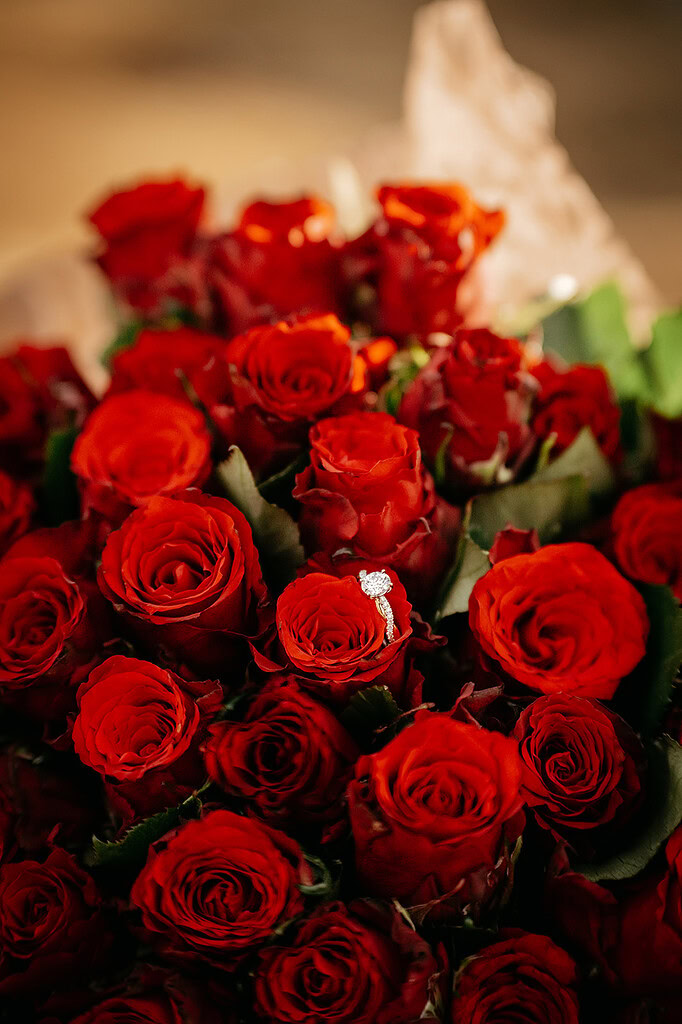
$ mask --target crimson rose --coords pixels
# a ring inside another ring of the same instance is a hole
[[[403,396],[398,415],[399,419],[419,432],[421,446],[427,461],[453,487],[475,487],[508,477],[528,451],[531,437],[528,423],[532,390],[530,377],[523,370],[523,354],[519,341],[500,337],[483,328],[458,331],[449,346],[435,351],[429,363],[420,371]]]
[[[256,636],[268,622],[267,594],[250,528],[244,516],[226,500],[191,490],[171,498],[153,497],[145,507],[133,512],[107,540],[98,574],[101,591],[149,643],[207,673],[224,670],[226,657],[235,650],[235,637]]]
[[[432,479],[422,465],[418,434],[399,424],[386,413],[357,413],[322,420],[310,430],[311,464],[297,476],[293,495],[303,506],[299,526],[308,550],[333,552],[342,548],[350,548],[357,557],[379,561],[399,572],[402,581],[422,594],[430,594],[442,572],[448,546],[442,531],[446,520],[455,518],[454,510],[448,515],[445,504],[437,497]]]
[[[77,692],[79,712],[73,725],[72,737],[75,750],[81,761],[107,779],[109,794],[117,807],[128,805],[136,815],[149,815],[165,807],[177,804],[203,781],[204,775],[199,749],[207,722],[220,708],[223,689],[215,682],[188,682],[171,672],[134,658],[113,655],[93,671]]]
[[[43,863],[31,860],[0,865],[0,997],[29,995],[62,984],[88,970],[100,959],[111,937],[102,927],[101,900],[92,878],[80,868],[73,856],[55,847]]]
[[[558,839],[564,839],[573,844],[579,841],[576,832],[583,832],[609,824],[621,826],[632,814],[641,798],[639,771],[643,761],[643,751],[634,733],[624,721],[594,700],[558,693],[537,698],[523,711],[514,730],[523,763],[523,789],[527,804],[532,807],[538,820]]]
[[[348,908],[340,903],[327,903],[300,925],[291,944],[271,946],[260,953],[261,962],[255,977],[256,1014],[272,1024],[400,1024],[411,1021],[440,1019],[436,1006],[442,1001],[439,986],[441,968],[428,945],[402,918],[395,908],[368,901],[356,900]]]
[[[502,228],[505,219],[501,211],[487,211],[477,205],[465,188],[455,185],[398,185],[383,185],[376,193],[383,213],[362,237],[348,245],[344,256],[347,276],[356,284],[363,281],[372,285],[376,293],[375,327],[390,335],[402,338],[412,334],[424,336],[434,332],[450,333],[462,323],[463,313],[458,293],[464,277]]]
[[[649,623],[643,598],[595,548],[581,542],[547,546],[533,553],[516,555],[501,561],[475,583],[469,602],[469,623],[484,652],[497,661],[510,676],[534,690],[547,693],[562,692],[604,699],[611,699],[620,682],[644,656]]]
[[[553,457],[566,449],[584,427],[588,426],[607,459],[615,460],[620,455],[620,411],[605,371],[600,366],[574,365],[563,371],[556,371],[548,361],[543,361],[531,371],[540,383],[540,390],[535,400],[532,429],[541,440],[555,434],[555,439],[551,452]]]
[[[27,532],[35,510],[35,503],[31,490],[0,470],[0,556],[4,554],[14,541]]]
[[[113,992],[73,1020],[70,1024],[200,1024],[233,1024],[235,1018],[230,1011],[230,1005],[221,991],[219,1003],[207,995],[206,988],[181,976],[156,969],[146,968],[119,986],[117,991]]]
[[[205,747],[206,766],[210,777],[228,793],[245,798],[263,820],[279,825],[320,822],[328,824],[341,819],[344,792],[359,752],[351,738],[336,717],[327,709],[302,691],[293,680],[272,680],[251,704],[243,722],[220,721],[209,727],[210,738]]]
[[[682,600],[682,487],[679,483],[669,484],[660,483],[641,486],[625,493],[617,504],[612,517],[613,546],[616,559],[621,570],[633,579],[647,583],[669,585],[678,599]]]
[[[338,311],[339,301],[338,251],[330,241],[334,228],[334,211],[327,202],[306,196],[289,202],[256,201],[244,209],[234,232],[216,238],[212,248],[209,273],[226,326],[231,333],[241,332],[256,324],[274,320],[292,313]]]
[[[456,977],[452,1011],[452,1024],[496,1024],[503,1021],[522,1021],[526,1024],[579,1024],[579,1007],[575,989],[577,981],[575,962],[546,936],[508,929],[501,941],[494,943],[464,962]]]
[[[201,413],[188,402],[145,390],[131,390],[104,400],[90,416],[76,441],[71,458],[72,469],[80,480],[85,511],[92,508],[117,524],[136,506],[145,505],[153,495],[171,495],[204,481],[210,472],[211,439]]]
[[[304,905],[299,885],[312,884],[312,875],[295,841],[265,825],[225,810],[216,810],[171,832],[150,849],[147,862],[132,888],[131,901],[140,910],[147,938],[158,946],[163,955],[191,966],[198,961],[228,971],[246,954],[266,941],[275,929],[302,911]]]
[[[439,903],[443,911],[459,914],[466,908],[477,910],[492,898],[509,873],[508,848],[520,837],[524,824],[520,761],[515,742],[499,733],[454,720],[449,714],[420,711],[409,725],[377,753],[360,758],[347,794],[355,846],[357,871],[362,885],[373,895],[397,899],[411,906]]]

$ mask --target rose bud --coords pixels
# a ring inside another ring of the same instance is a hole
[[[531,554],[520,554],[501,561],[475,583],[469,602],[469,622],[474,635],[486,655],[495,660],[512,678],[530,688],[545,693],[563,692],[588,697],[610,700],[619,684],[643,658],[649,627],[644,599],[601,553],[586,543],[548,545]]]
[[[571,845],[584,844],[586,832],[606,826],[621,827],[637,809],[641,798],[640,772],[644,759],[643,750],[635,734],[622,719],[593,700],[559,693],[537,698],[523,711],[514,730],[523,763],[523,793],[528,806],[532,808],[538,821],[559,841],[563,839]]]
[[[38,472],[44,456],[45,442],[52,431],[80,424],[95,403],[95,399],[76,370],[66,349],[61,347],[38,348],[30,344],[21,344],[11,355],[0,358],[0,460],[5,470],[23,475]]]
[[[650,869],[622,885],[607,888],[571,871],[565,858],[554,865],[558,872],[548,883],[547,892],[548,909],[568,939],[598,965],[607,984],[621,994],[659,997],[671,992],[679,995],[682,966],[682,826],[677,827],[665,844],[663,857]]]
[[[229,342],[225,357],[232,371],[232,396],[229,402],[210,411],[216,426],[229,443],[238,445],[244,453],[254,474],[260,477],[286,465],[304,449],[311,423],[337,410],[344,399],[350,408],[364,392],[366,372],[364,362],[354,355],[350,342],[350,331],[331,314],[315,316],[299,316],[290,321],[256,327]]]
[[[222,701],[222,689],[217,682],[188,682],[171,672],[134,658],[112,656],[92,671],[77,693],[78,714],[73,725],[72,738],[75,751],[82,762],[108,780],[107,791],[115,807],[124,809],[123,818],[145,817],[169,806],[175,806],[203,782],[205,775],[199,749],[208,722],[217,713]]]
[[[202,414],[188,402],[144,390],[133,390],[105,399],[89,417],[74,446],[70,465],[80,481],[84,510],[93,509],[117,526],[133,508],[144,505],[155,495],[172,495],[193,485],[200,485],[209,475],[211,467],[211,439]]]
[[[504,937],[465,961],[456,976],[452,1012],[452,1024],[495,1024],[504,1020],[517,1020],[526,1024],[579,1024],[579,1005],[575,989],[577,984],[576,963],[547,937],[516,930],[508,930],[500,934]]]
[[[56,528],[39,530],[25,535],[12,546],[0,563],[0,690],[3,700],[25,713],[44,721],[60,718],[74,707],[76,689],[100,657],[102,644],[109,635],[109,614],[96,585],[86,575],[89,565],[85,557],[83,536],[88,532],[86,524],[66,523]]]
[[[348,907],[336,902],[326,904],[299,925],[290,945],[269,946],[260,953],[260,963],[255,976],[255,1010],[258,1017],[274,1024],[399,1024],[409,1021],[438,1020],[437,1006],[441,1004],[440,977],[442,969],[425,940],[406,923],[395,908],[364,900],[356,900]]]
[[[31,490],[0,470],[0,557],[4,554],[14,541],[27,532],[35,510],[35,503]]]
[[[102,238],[102,245],[97,258],[99,265],[119,294],[133,307],[149,310],[157,306],[160,299],[167,297],[182,301],[191,290],[191,253],[204,207],[205,193],[203,188],[193,188],[180,179],[165,181],[147,181],[129,189],[113,193],[88,215],[88,219]]]
[[[43,863],[31,860],[0,865],[0,998],[31,996],[69,983],[101,962],[110,942],[109,933],[103,927],[100,897],[93,881],[70,854],[55,847]]]
[[[223,357],[226,345],[225,339],[188,327],[178,327],[171,329],[143,329],[138,335],[133,345],[114,356],[112,363],[112,376],[107,396],[137,389],[143,389],[187,401],[187,387],[193,391],[206,410],[229,393],[230,383],[228,368]]]
[[[551,451],[551,457],[558,455],[568,447],[584,427],[589,427],[604,455],[611,461],[617,461],[620,456],[620,410],[605,372],[600,366],[574,365],[564,371],[557,371],[547,360],[532,368],[533,376],[540,382],[540,389],[535,399],[531,426],[538,438],[543,439],[556,435]]]
[[[522,832],[525,821],[520,790],[522,768],[515,741],[498,733],[452,719],[449,714],[419,711],[414,720],[379,752],[359,759],[348,793],[349,810],[355,845],[356,867],[361,884],[369,894],[399,901],[405,905],[456,917],[468,914],[477,919],[500,894],[510,876],[510,850]]]
[[[192,490],[170,498],[156,497],[132,514],[107,539],[97,577],[103,594],[148,644],[207,674],[224,672],[226,660],[244,647],[241,638],[258,636],[272,618],[250,527],[242,514],[226,500]]]
[[[364,282],[374,286],[376,295],[373,319],[375,328],[392,336],[403,338],[413,334],[425,336],[433,332],[451,332],[462,323],[464,311],[459,292],[464,277],[503,227],[504,217],[501,211],[487,211],[477,205],[464,187],[456,185],[405,185],[383,185],[376,194],[383,213],[363,236],[348,245],[344,255],[347,277],[356,285]]]
[[[235,231],[218,237],[213,244],[210,258],[209,275],[226,328],[232,333],[241,332],[257,324],[275,320],[293,313],[339,311],[338,249],[329,241],[334,229],[334,210],[328,203],[313,197],[303,197],[294,201],[273,203],[260,200],[244,208]]]
[[[231,1012],[230,997],[221,990],[217,1000],[213,993],[207,992],[207,987],[176,974],[155,968],[146,967],[141,969],[89,1009],[72,1020],[70,1024],[200,1024],[235,1024],[236,1016]]]
[[[357,413],[322,420],[310,430],[311,464],[297,476],[293,495],[303,506],[299,527],[309,553],[323,550],[331,554],[342,548],[350,549],[359,558],[379,561],[397,571],[405,586],[421,595],[431,595],[447,561],[448,543],[445,526],[449,524],[452,535],[457,513],[437,497],[432,479],[422,465],[418,434],[399,424],[388,413]]]
[[[532,553],[538,550],[540,546],[540,542],[537,530],[522,530],[509,525],[502,530],[499,530],[495,535],[494,540],[488,555],[490,563],[494,565],[503,560],[517,554],[526,553]]]
[[[400,421],[419,431],[421,447],[428,465],[452,488],[471,490],[493,483],[508,481],[530,450],[531,435],[528,423],[533,386],[532,379],[523,369],[523,352],[517,339],[499,337],[487,329],[459,330],[450,345],[435,351],[430,361],[417,375],[404,394],[398,413]]]
[[[285,679],[271,681],[249,706],[243,722],[220,721],[209,727],[210,738],[206,744],[204,754],[209,777],[228,793],[244,799],[257,815],[267,822],[284,828],[316,823],[335,824],[342,819],[345,789],[359,752],[354,742],[339,721],[329,710],[302,691],[295,682]]]
[[[290,671],[301,684],[328,702],[343,704],[357,691],[373,685],[387,685],[398,701],[419,688],[423,677],[411,667],[408,641],[412,634],[411,606],[402,586],[393,572],[389,569],[384,575],[392,618],[390,628],[374,599],[364,594],[357,574],[340,576],[325,572],[309,572],[288,585],[278,600],[276,615],[277,638],[271,649],[255,652],[257,664],[266,671]],[[375,568],[372,564],[359,562],[371,571]]]
[[[668,585],[678,599],[682,600],[682,485],[676,484],[651,484],[638,487],[624,494],[618,502],[612,516],[611,524],[615,557],[620,569],[633,579],[651,584]]]
[[[0,861],[16,856],[17,849],[26,854],[36,854],[55,842],[64,847],[83,846],[97,829],[105,815],[99,783],[76,763],[48,751],[38,750],[34,753],[17,743],[0,752]]]
[[[275,930],[303,910],[304,904],[299,885],[311,885],[313,876],[295,841],[261,823],[225,810],[214,810],[200,820],[188,822],[152,846],[145,866],[133,886],[131,896],[133,906],[139,908],[147,940],[153,942],[163,956],[191,967],[197,963],[231,971],[241,958],[266,941]]]

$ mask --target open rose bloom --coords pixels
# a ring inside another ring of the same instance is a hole
[[[212,233],[205,188],[169,178],[119,190],[91,211],[93,258],[108,282],[125,328],[106,356],[110,380],[97,402],[60,346],[41,350],[24,337],[0,365],[0,1019],[57,1024],[464,1024],[616,1022],[675,1024],[682,997],[682,689],[676,682],[682,654],[682,471],[674,439],[682,436],[682,326],[674,314],[655,325],[649,353],[604,353],[603,337],[581,337],[581,363],[571,360],[548,322],[512,329],[469,320],[472,274],[505,227],[505,214],[454,183],[386,183],[377,190],[374,217],[358,237],[345,237],[327,200],[311,195],[249,201],[232,224]]]

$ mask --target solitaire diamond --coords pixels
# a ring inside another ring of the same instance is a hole
[[[359,577],[361,587],[363,591],[368,597],[376,599],[390,592],[392,588],[392,582],[387,573],[383,570],[367,573],[366,570],[361,570]]]

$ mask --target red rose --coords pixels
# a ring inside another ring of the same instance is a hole
[[[457,721],[445,713],[417,712],[414,721],[377,753],[360,759],[348,791],[350,817],[355,843],[356,867],[361,883],[369,893],[416,906],[439,903],[442,910],[458,914],[490,900],[509,874],[508,848],[519,838],[524,824],[520,791],[521,765],[515,742],[501,734]]]
[[[27,534],[12,546],[0,563],[0,692],[5,700],[41,719],[59,718],[73,706],[76,688],[97,660],[108,625],[106,607],[96,586],[83,575],[80,525],[68,523],[54,529],[46,529]]]
[[[616,559],[621,570],[633,579],[647,583],[669,585],[678,599],[682,600],[682,487],[678,484],[648,484],[623,494],[612,515],[613,546]]]
[[[45,442],[51,431],[79,424],[95,403],[94,398],[74,367],[68,352],[62,347],[40,348],[22,343],[11,355],[0,358],[0,458],[3,468],[23,473],[34,471],[43,458]]]
[[[288,584],[277,603],[276,620],[280,651],[273,652],[280,662],[257,656],[258,664],[270,671],[288,667],[306,687],[335,703],[345,703],[353,693],[370,685],[384,683],[394,690],[404,685],[403,663],[408,652],[407,642],[412,633],[411,608],[402,586],[393,572],[389,569],[386,574],[392,586],[387,598],[394,618],[394,636],[386,643],[387,623],[373,599],[364,595],[357,575],[338,576],[322,572],[310,572]],[[370,563],[364,563],[371,572],[375,567]]]
[[[531,435],[528,423],[531,391],[530,378],[522,369],[522,349],[515,339],[499,337],[486,329],[460,330],[447,348],[436,350],[430,361],[418,374],[403,396],[399,411],[399,419],[419,432],[422,449],[429,464],[438,469],[452,486],[474,486],[506,479],[527,452]]]
[[[351,549],[357,557],[380,561],[400,573],[401,579],[422,594],[431,594],[446,561],[448,544],[443,532],[444,520],[457,517],[453,509],[448,516],[445,504],[437,499],[432,477],[423,469],[418,434],[399,424],[386,413],[358,413],[322,420],[310,430],[311,464],[297,476],[293,496],[303,504],[300,525],[303,538],[310,553],[322,550],[332,553],[342,548]]]
[[[204,207],[205,193],[203,188],[192,188],[180,179],[165,181],[146,181],[135,187],[112,194],[90,213],[88,218],[100,235],[103,243],[98,259],[101,268],[114,285],[132,305],[144,307],[154,304],[156,293],[180,291],[187,274],[186,262],[195,238]]]
[[[656,445],[656,469],[658,477],[664,480],[676,479],[682,477],[682,416],[675,419],[669,419],[653,413],[651,419]]]
[[[0,556],[4,554],[14,541],[27,532],[35,510],[35,504],[31,490],[0,470]]]
[[[202,414],[187,402],[145,390],[133,390],[106,399],[91,414],[76,441],[72,454],[71,465],[81,484],[85,511],[91,507],[116,524],[134,507],[146,504],[155,494],[171,495],[204,481],[210,472],[211,439]]]
[[[497,564],[475,583],[469,602],[469,623],[484,652],[500,664],[513,679],[544,693],[562,692],[610,700],[622,679],[631,672],[644,655],[649,626],[645,605],[641,596],[595,548],[581,542],[547,546],[534,553],[516,555]]]
[[[568,447],[584,427],[589,427],[605,456],[614,461],[620,454],[620,411],[606,374],[600,366],[574,365],[564,371],[556,371],[549,362],[543,361],[531,371],[540,383],[540,390],[535,400],[532,429],[539,438],[544,439],[553,434],[557,436],[551,451],[552,456],[558,455]]]
[[[241,332],[254,325],[294,313],[337,310],[339,305],[338,251],[329,240],[334,228],[334,211],[328,203],[313,197],[303,197],[294,201],[275,203],[257,201],[245,208],[235,231],[217,238],[212,249],[210,273],[225,324],[231,333]]]
[[[219,1003],[207,995],[206,987],[175,974],[155,969],[145,968],[120,986],[113,992],[73,1020],[70,1024],[200,1024],[233,1024],[236,1018],[230,1011],[230,1004],[222,994]]]
[[[537,698],[523,711],[514,730],[514,736],[518,739],[523,766],[523,786],[526,802],[532,808],[539,822],[549,829],[557,840],[564,839],[574,845],[579,841],[577,834],[609,824],[621,826],[633,813],[642,798],[639,773],[643,760],[643,751],[634,733],[624,721],[594,700],[559,693]]]
[[[30,860],[0,865],[0,997],[29,995],[67,983],[93,967],[106,949],[108,936],[103,927],[100,896],[91,877],[80,868],[73,856],[56,847],[43,863]]]
[[[350,331],[332,315],[299,317],[290,321],[256,327],[228,343],[226,358],[233,371],[233,389],[230,404],[215,408],[210,412],[218,428],[230,443],[236,443],[242,450],[255,474],[260,475],[289,461],[304,447],[310,423],[330,412],[344,398],[364,388],[364,363],[355,359],[350,343]],[[354,367],[360,368],[360,379],[354,381]]]
[[[403,919],[395,908],[357,899],[348,908],[340,903],[327,903],[300,924],[291,944],[272,946],[261,952],[255,979],[256,1014],[264,1020],[278,1024],[399,1024],[410,1021],[440,1019],[435,1005],[441,1001],[440,984],[441,968],[428,945]]]
[[[451,332],[462,323],[462,312],[458,294],[463,278],[501,229],[505,220],[501,211],[487,211],[478,206],[461,185],[383,185],[377,193],[383,214],[362,237],[348,246],[345,255],[346,271],[351,280],[363,279],[376,288],[375,326],[390,335],[402,337],[414,334],[423,336],[433,332]]]
[[[120,352],[113,358],[111,379],[108,395],[141,388],[187,401],[186,385],[191,387],[204,407],[208,409],[226,395],[230,388],[229,371],[224,359],[226,343],[225,339],[188,327],[180,327],[172,329],[144,329],[138,334],[134,344]]]
[[[540,546],[539,536],[535,529],[529,530],[518,529],[509,525],[503,529],[497,532],[489,553],[489,560],[492,566],[516,554],[527,553],[532,553],[538,550]]]
[[[224,671],[225,661],[235,649],[235,638],[259,634],[268,621],[267,594],[249,525],[243,515],[226,500],[192,490],[171,498],[156,497],[132,514],[108,537],[97,576],[102,592],[148,642],[205,672]]]
[[[284,679],[271,681],[251,704],[243,722],[220,721],[209,727],[210,738],[205,747],[205,759],[209,777],[228,793],[243,798],[261,818],[273,824],[335,823],[342,817],[344,791],[359,753],[354,742],[334,715],[327,709],[302,691],[295,682]]]
[[[452,1013],[452,1024],[492,1024],[504,1020],[517,1020],[526,1024],[579,1024],[579,1006],[575,989],[577,982],[575,962],[546,936],[512,930],[505,932],[503,940],[494,943],[464,962],[456,977]]]
[[[146,865],[134,884],[131,895],[132,904],[140,909],[147,937],[157,945],[166,957],[193,965],[199,957],[202,964],[228,970],[236,966],[236,961],[265,942],[275,929],[302,911],[304,905],[299,885],[312,883],[312,875],[296,842],[256,821],[225,810],[217,810],[170,833],[151,848]]]
[[[207,722],[219,709],[223,693],[218,683],[208,681],[189,683],[171,672],[134,658],[112,656],[94,670],[77,692],[79,712],[74,722],[72,737],[75,750],[83,763],[107,779],[109,792],[117,805],[128,804],[135,814],[147,816],[165,807],[176,804],[203,782],[204,774],[199,748]]]
[[[680,992],[680,978],[682,974],[682,827],[678,827],[666,842],[664,863],[632,880],[610,888],[597,884],[570,870],[565,859],[557,865],[561,873],[550,879],[548,886],[548,906],[567,937],[598,964],[608,984],[621,993],[656,996]]]

